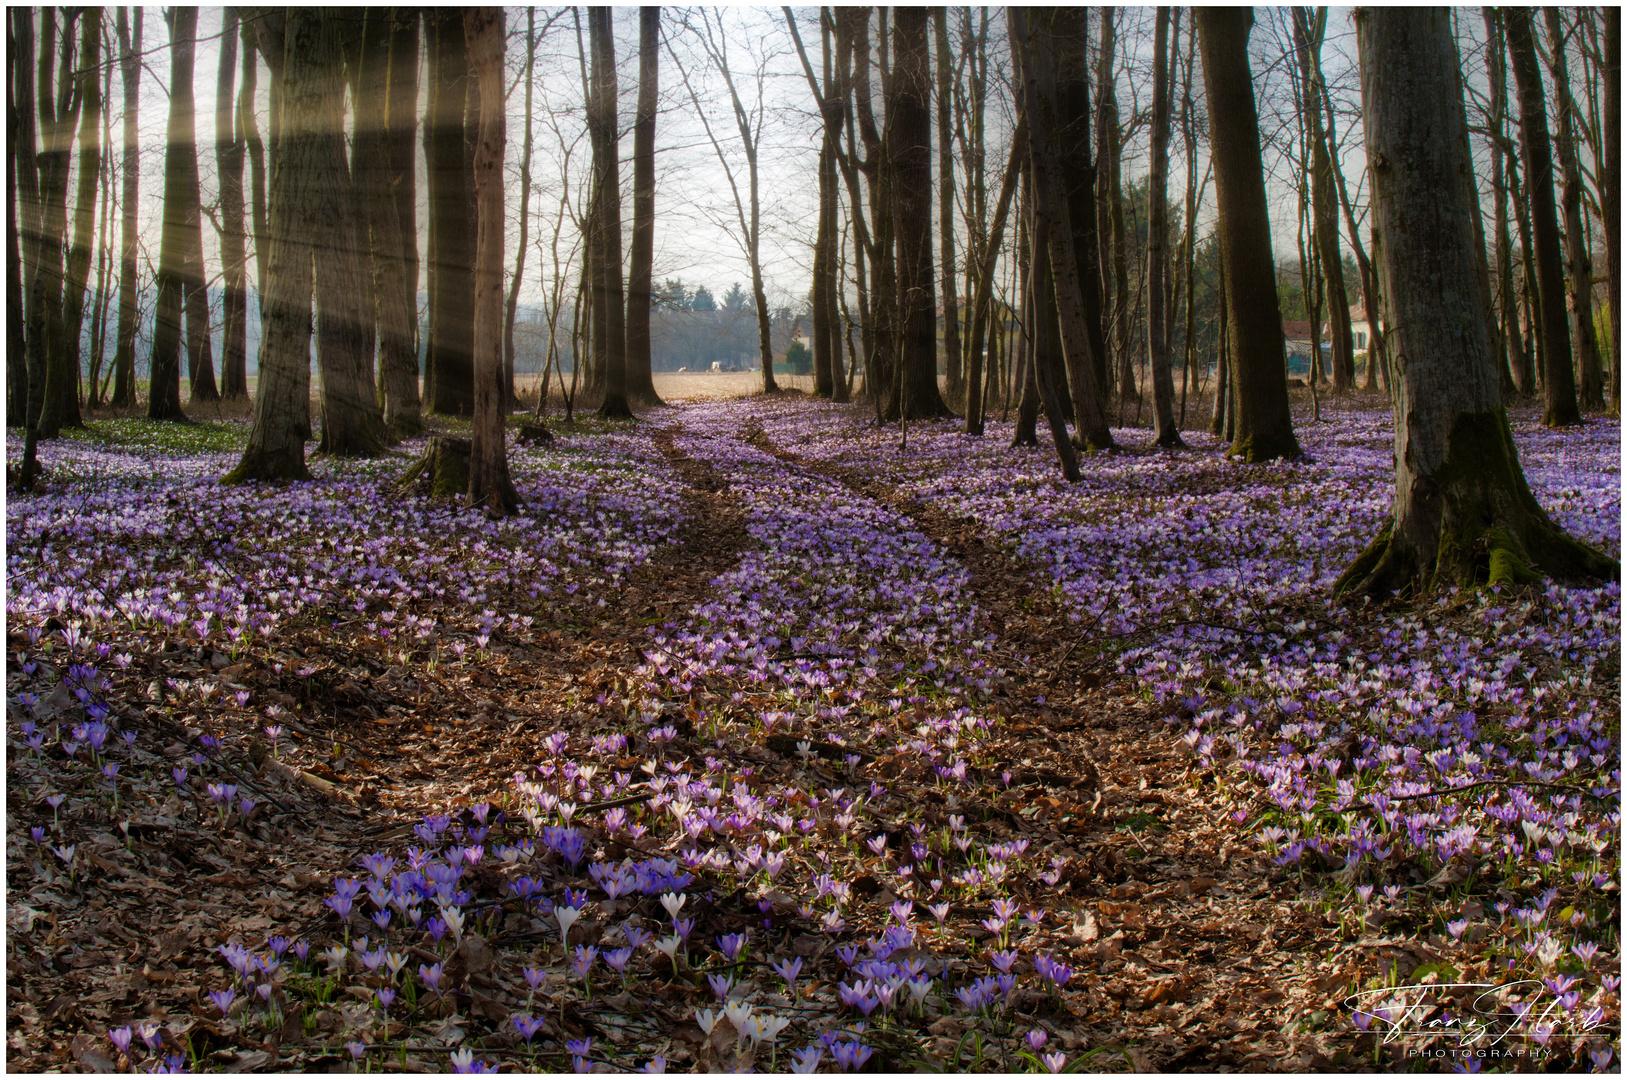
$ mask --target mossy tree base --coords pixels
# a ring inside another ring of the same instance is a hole
[[[471,440],[436,436],[431,439],[422,456],[394,485],[395,490],[404,492],[416,489],[432,498],[452,497],[461,498],[469,491],[472,448]]]
[[[1394,516],[1335,584],[1336,595],[1386,596],[1391,594],[1418,595],[1446,586],[1531,585],[1545,577],[1564,582],[1620,580],[1619,562],[1566,534],[1551,521],[1531,494],[1520,467],[1505,413],[1500,409],[1490,413],[1460,415],[1452,429],[1448,459],[1433,475],[1415,477],[1398,499]]]
[[[1275,437],[1260,434],[1240,435],[1227,451],[1228,455],[1250,464],[1262,463],[1282,459],[1296,459],[1302,456],[1302,451],[1291,429],[1285,433]]]
[[[607,394],[595,414],[598,418],[612,420],[632,420],[636,418],[625,394]]]
[[[394,440],[401,441],[415,437],[424,433],[425,427],[422,415],[417,412],[401,414],[386,420],[386,429]]]
[[[289,454],[277,454],[266,452],[257,452],[251,447],[237,467],[223,477],[222,482],[229,485],[258,481],[309,481],[311,477],[304,460],[302,447]]]

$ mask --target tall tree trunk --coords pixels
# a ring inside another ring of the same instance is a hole
[[[399,434],[407,435],[422,430],[421,399],[419,389],[420,325],[417,290],[420,273],[417,225],[416,147],[415,140],[419,86],[420,40],[420,11],[411,9],[397,9],[390,42],[389,100],[387,121],[391,168],[390,179],[397,207],[403,280],[409,314],[412,369],[409,386],[404,372],[399,403],[393,409],[386,393],[386,419]]]
[[[234,97],[236,78],[236,51],[239,19],[236,8],[224,8],[223,15],[216,106],[216,155],[220,189],[222,232],[220,242],[223,267],[224,317],[222,356],[222,396],[230,401],[247,396],[246,369],[246,318],[247,314],[246,259],[243,187],[244,132],[234,130]],[[254,65],[252,55],[244,52],[245,71]]]
[[[844,401],[846,394],[838,392],[838,383],[842,381],[837,300],[838,227],[837,160],[840,153],[841,124],[844,116],[845,94],[839,92],[832,79],[832,28],[826,9],[821,9],[821,36],[824,78],[823,88],[813,69],[790,7],[782,10],[822,121],[822,138],[818,162],[819,215],[816,230],[810,299],[812,319],[814,394]],[[836,46],[839,51],[848,45],[840,37]]]
[[[1620,577],[1617,562],[1568,537],[1548,519],[1526,484],[1501,401],[1491,338],[1492,314],[1480,247],[1472,227],[1478,206],[1451,14],[1443,8],[1367,8],[1356,16],[1364,117],[1377,223],[1384,240],[1384,291],[1397,344],[1394,404],[1396,483],[1391,522],[1340,579],[1338,590],[1381,595],[1398,589],[1475,583],[1518,584],[1534,580],[1533,567],[1559,578]],[[1456,297],[1456,308],[1441,304],[1442,295]]]
[[[1098,222],[1094,202],[1098,168],[1092,157],[1088,9],[1081,7],[1057,7],[1052,14],[1051,27],[1057,79],[1057,110],[1055,138],[1060,142],[1061,184],[1065,195],[1073,236],[1075,261],[1082,294],[1091,360],[1104,411],[1112,385],[1104,320],[1102,265],[1099,255]]]
[[[617,92],[611,8],[597,7],[589,9],[590,44],[593,93],[589,100],[588,128],[592,138],[598,213],[594,300],[604,328],[605,392],[598,414],[605,418],[633,418],[627,394],[627,357],[624,285],[622,275],[621,204],[616,106]],[[754,289],[760,296],[761,278],[753,255]],[[753,164],[753,233],[756,225],[756,200],[755,169]],[[765,302],[759,299],[760,313]]]
[[[465,135],[472,90],[461,12],[455,9],[426,9],[431,51],[429,111],[425,123],[431,257],[428,346],[426,361],[426,397],[430,413],[465,417],[472,413],[473,251],[475,232],[471,187],[472,176]]]
[[[257,305],[262,296],[268,273],[269,252],[271,241],[268,231],[266,196],[266,151],[258,126],[255,103],[258,87],[258,41],[253,20],[243,20],[240,25],[243,64],[241,88],[238,95],[237,122],[240,143],[247,154],[249,178],[249,224],[254,238]]]
[[[47,78],[37,89],[35,80],[36,58],[34,31],[31,9],[9,8],[8,23],[15,46],[15,60],[10,71],[16,104],[17,135],[11,143],[20,219],[19,231],[22,248],[25,299],[24,336],[26,353],[23,365],[27,374],[25,426],[34,430],[43,403],[45,359],[45,262],[49,256],[45,231],[42,180],[43,155],[38,152],[39,99],[51,94],[46,60],[50,49],[42,47],[38,65]]]
[[[1031,26],[1025,9],[1007,8],[1011,37],[1020,63],[1023,93],[1023,118],[1027,122],[1030,170],[1031,271],[1036,281],[1036,312],[1048,315],[1047,296],[1053,296],[1060,335],[1059,350],[1045,347],[1036,352],[1036,380],[1043,399],[1053,381],[1047,361],[1060,351],[1065,362],[1080,445],[1087,449],[1107,449],[1114,445],[1106,417],[1104,388],[1097,385],[1097,367],[1092,351],[1074,244],[1074,234],[1058,153],[1054,40],[1047,26]],[[1037,329],[1038,341],[1047,344],[1055,331],[1047,322]]]
[[[184,161],[188,147],[193,146],[193,126],[190,105],[194,65],[196,10],[177,6],[166,16],[170,22],[171,92],[165,155],[163,214],[157,282],[157,295],[147,416],[151,419],[184,421],[179,394],[183,296],[186,278],[187,176]]]
[[[640,8],[639,96],[634,126],[633,197],[634,217],[631,242],[626,321],[627,351],[627,390],[629,398],[646,405],[662,404],[653,384],[650,324],[655,223],[655,128],[659,91],[660,8],[654,5]]]
[[[463,9],[473,75],[478,81],[482,107],[473,165],[477,226],[474,305],[475,399],[468,498],[469,507],[481,507],[490,515],[509,515],[517,509],[518,499],[509,475],[505,438],[506,391],[503,352],[504,306],[503,290],[505,110],[503,103],[504,12],[500,7]]]
[[[1199,392],[1200,386],[1195,365],[1196,349],[1196,226],[1199,198],[1196,167],[1197,159],[1192,90],[1196,48],[1196,22],[1189,22],[1187,47],[1182,77],[1182,128],[1186,159],[1186,189],[1184,218],[1186,237],[1183,247],[1183,268],[1185,300],[1183,375],[1179,426],[1185,427],[1188,391]],[[1206,188],[1208,178],[1206,174],[1204,182]]]
[[[983,343],[986,337],[992,344],[999,336],[998,329],[992,332],[988,330],[992,316],[992,293],[996,264],[1003,241],[1004,226],[1021,171],[1021,164],[1026,148],[1027,135],[1023,122],[1019,120],[994,213],[990,231],[976,276],[977,292],[973,305],[971,364],[967,384],[966,431],[968,435],[981,436],[984,430],[981,380],[983,376]],[[1004,318],[999,318],[999,325],[1004,326]]]
[[[1322,118],[1320,54],[1327,11],[1321,8],[1313,22],[1300,7],[1293,10],[1296,42],[1301,68],[1302,92],[1310,152],[1313,235],[1327,294],[1334,393],[1347,393],[1355,388],[1354,354],[1348,296],[1339,241],[1338,210],[1331,152]]]
[[[1049,247],[1058,230],[1054,223],[1048,224],[1039,220],[1044,201],[1033,184],[1029,187],[1031,262],[1029,303],[1032,308],[1035,337],[1030,368],[1034,385],[1058,455],[1064,478],[1074,484],[1081,479],[1075,448],[1070,438],[1055,374],[1062,366],[1058,361],[1064,348],[1060,333],[1059,306],[1056,294],[1058,272],[1065,264],[1061,255],[1052,256]],[[1044,52],[1045,45],[1030,48],[1030,62],[1033,52]],[[1031,132],[1036,138],[1040,130],[1031,119]],[[1024,9],[1008,8],[1008,20],[1010,13]]]
[[[1520,242],[1520,288],[1521,311],[1526,332],[1522,340],[1522,353],[1530,379],[1533,394],[1540,388],[1546,365],[1536,273],[1535,246],[1532,237],[1530,204],[1525,192],[1518,169],[1517,155],[1510,153],[1507,160],[1510,195]]]
[[[361,93],[357,104],[356,183],[363,188],[368,227],[374,322],[378,333],[378,368],[385,429],[402,438],[422,432],[416,346],[415,260],[405,250],[416,243],[403,232],[416,226],[411,208],[403,221],[398,186],[411,181],[412,138],[415,126],[417,49],[415,32],[411,48],[402,48],[401,22],[411,20],[415,27],[417,14],[395,9],[372,9],[367,12],[361,54]],[[407,148],[408,170],[401,172],[401,145]],[[400,80],[415,89],[411,94],[404,93]]]
[[[1167,246],[1168,221],[1166,183],[1171,108],[1168,66],[1170,8],[1161,6],[1156,10],[1152,147],[1149,204],[1148,277],[1149,360],[1153,386],[1156,443],[1161,447],[1168,448],[1184,445],[1175,422],[1171,348],[1166,310],[1167,297],[1165,281],[1169,272]]]
[[[1260,153],[1260,139],[1247,48],[1253,17],[1249,9],[1200,8],[1195,11],[1205,78],[1215,171],[1222,272],[1226,279],[1229,346],[1236,425],[1231,453],[1251,463],[1298,455],[1300,451],[1293,429],[1287,393],[1284,343]]]
[[[1603,88],[1604,107],[1603,126],[1604,160],[1600,169],[1601,206],[1607,247],[1608,289],[1611,330],[1611,361],[1610,394],[1612,409],[1619,414],[1622,388],[1622,362],[1620,320],[1621,294],[1620,182],[1621,160],[1620,134],[1621,130],[1620,101],[1621,66],[1620,62],[1621,12],[1619,7],[1605,6],[1603,10],[1605,45]]]
[[[951,399],[958,399],[963,394],[959,324],[960,308],[958,301],[954,225],[955,187],[950,116],[954,59],[950,51],[947,24],[947,8],[935,5],[932,10],[937,58],[936,73],[938,153],[939,242],[942,272],[943,340],[947,390]]]
[[[1218,322],[1217,351],[1214,399],[1209,430],[1212,435],[1229,439],[1232,428],[1232,394],[1230,388],[1230,365],[1225,278],[1223,269],[1217,276]]]
[[[123,143],[121,163],[122,186],[120,204],[122,218],[117,323],[111,405],[117,408],[130,408],[136,404],[134,385],[134,355],[137,330],[137,267],[139,236],[139,97],[140,61],[144,8],[116,8],[116,30],[120,46],[120,68],[123,97]],[[127,10],[133,12],[133,29],[129,22]]]
[[[1036,427],[1041,405],[1039,386],[1035,373],[1042,340],[1039,333],[1042,314],[1032,292],[1033,277],[1037,272],[1032,264],[1034,226],[1030,210],[1033,204],[1031,168],[1026,166],[1023,170],[1023,192],[1021,203],[1016,274],[1018,282],[1017,291],[1022,307],[1020,318],[1020,348],[1012,350],[1017,357],[1017,371],[1013,372],[1013,381],[1022,383],[1017,414],[1014,422],[1012,447],[1024,446],[1038,448]],[[1007,8],[1008,26],[1012,10]]]
[[[40,439],[56,438],[64,421],[64,388],[71,395],[74,381],[68,362],[64,317],[65,271],[62,241],[67,235],[67,187],[77,115],[74,95],[72,14],[62,26],[61,53],[57,57],[55,9],[42,8],[38,90],[42,151],[39,156],[39,184],[42,207],[40,239],[42,254],[36,275],[41,291],[40,309],[44,320],[39,364],[40,408],[34,416]],[[31,386],[35,373],[31,364]]]
[[[854,122],[866,151],[857,168],[865,174],[871,214],[869,254],[871,262],[870,285],[870,319],[873,329],[867,363],[866,389],[874,400],[879,423],[896,373],[897,341],[896,285],[894,255],[894,206],[892,172],[888,148],[875,121],[871,98],[869,17],[871,8],[841,8],[841,12],[852,20]],[[859,203],[854,197],[855,217]]]
[[[514,327],[517,313],[518,297],[523,279],[529,240],[529,204],[531,195],[532,175],[534,73],[536,49],[535,8],[527,7],[526,60],[521,77],[524,87],[524,130],[522,147],[519,240],[515,255],[515,265],[508,294],[503,329],[503,359],[505,394],[505,409],[513,409],[517,403],[514,387],[515,359]]]
[[[1544,366],[1545,424],[1554,427],[1580,424],[1572,365],[1572,346],[1567,318],[1557,212],[1554,199],[1552,162],[1544,100],[1545,96],[1531,25],[1530,8],[1505,8],[1504,12],[1506,37],[1521,111],[1521,138],[1534,244],[1534,258]]]
[[[373,378],[372,357],[367,349],[372,314],[357,237],[357,201],[345,152],[343,59],[348,36],[357,34],[356,19],[331,11],[324,17],[321,44],[322,67],[313,73],[327,91],[315,118],[316,128],[311,154],[318,173],[315,215],[317,235],[329,239],[316,247],[314,263],[317,356],[321,379],[322,427],[318,451],[339,456],[372,457],[382,452],[388,441]]]
[[[1349,242],[1357,263],[1368,330],[1368,352],[1365,389],[1374,390],[1377,377],[1382,377],[1387,391],[1389,386],[1384,357],[1385,343],[1379,314],[1380,306],[1376,273],[1361,237],[1347,189],[1342,164],[1332,160],[1332,173],[1340,207],[1346,224]],[[1332,157],[1336,157],[1338,141],[1331,96],[1324,81],[1319,87],[1326,119],[1326,141]]]
[[[1486,117],[1490,132],[1494,205],[1494,259],[1496,270],[1494,305],[1498,321],[1497,341],[1501,367],[1508,377],[1502,389],[1506,397],[1512,390],[1529,395],[1534,388],[1529,385],[1516,309],[1512,263],[1512,250],[1508,209],[1508,181],[1505,167],[1506,69],[1501,24],[1495,9],[1483,6],[1482,13],[1487,35],[1487,62],[1490,106]]]
[[[81,340],[95,236],[96,205],[101,174],[101,8],[87,7],[80,12],[80,47],[75,78],[79,129],[78,189],[76,196],[73,244],[67,264],[63,305],[62,364],[54,374],[49,370],[44,412],[39,426],[42,438],[55,433],[62,427],[82,427],[78,389],[81,371]]]
[[[902,336],[899,364],[897,415],[904,419],[923,419],[950,415],[938,388],[932,222],[931,94],[932,78],[927,35],[928,9],[901,7],[894,11],[896,57],[887,108],[888,140],[896,189],[898,232],[898,295]]]
[[[32,141],[25,152],[21,149],[18,83],[31,78],[30,63],[20,53],[16,23],[31,20],[31,10],[12,8],[7,11],[8,46],[8,143],[13,149],[11,164],[14,185],[7,199],[7,410],[7,426],[28,426],[28,379],[21,243],[18,203],[25,198],[22,173],[24,159],[34,169]]]
[[[339,89],[336,69],[338,44],[324,23],[335,16],[320,8],[287,8],[280,35],[262,27],[256,38],[261,50],[279,57],[273,66],[280,124],[274,128],[268,232],[271,239],[267,275],[261,297],[262,325],[253,423],[242,460],[225,481],[309,479],[303,452],[306,437],[315,253],[320,241],[319,207],[324,195],[322,170],[329,152],[322,129]]]
[[[1577,149],[1575,105],[1571,92],[1566,55],[1566,35],[1558,9],[1546,6],[1543,10],[1548,30],[1550,69],[1554,82],[1558,130],[1558,147],[1562,176],[1561,199],[1567,260],[1566,295],[1570,334],[1576,359],[1578,404],[1583,408],[1604,408],[1603,383],[1593,321],[1593,272],[1582,216],[1583,182]]]
[[[1123,403],[1137,396],[1130,347],[1132,300],[1129,287],[1121,161],[1122,154],[1120,121],[1116,95],[1116,8],[1098,8],[1103,26],[1098,65],[1097,189],[1099,257],[1103,282],[1103,304],[1111,318],[1108,371],[1117,378],[1122,414]]]
[[[848,115],[851,42],[844,34],[844,24],[831,8],[821,8],[821,36],[824,65],[824,93],[821,108],[822,118],[832,133],[828,157],[822,158],[823,174],[822,200],[828,201],[830,230],[826,240],[826,275],[823,289],[827,347],[830,357],[833,401],[845,403],[851,399],[853,370],[857,356],[853,350],[851,318],[846,323],[847,354],[849,362],[844,371],[842,321],[846,311],[844,261],[845,239],[842,235],[839,164],[842,157],[842,126]],[[862,246],[856,269],[859,282],[864,280]],[[856,206],[853,218],[856,230],[864,225]],[[854,192],[858,191],[856,171],[849,169]],[[866,302],[861,283],[861,309]]]
[[[198,149],[196,137],[196,111],[193,85],[190,80],[179,88],[172,88],[172,100],[179,95],[184,113],[185,132],[179,149],[184,201],[182,230],[184,279],[183,301],[190,401],[218,401],[219,393],[214,370],[207,287],[207,273],[204,259]],[[196,37],[196,12],[190,18],[189,36]],[[196,40],[189,45],[195,58]]]

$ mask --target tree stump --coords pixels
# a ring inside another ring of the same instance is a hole
[[[438,436],[431,438],[422,456],[394,485],[397,491],[417,490],[432,497],[461,497],[468,494],[472,445],[470,440]]]
[[[549,429],[541,424],[523,423],[519,429],[517,440],[520,444],[543,445],[551,445],[554,441],[554,437]]]

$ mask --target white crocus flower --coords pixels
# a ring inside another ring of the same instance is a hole
[[[568,944],[568,937],[571,927],[580,917],[581,913],[580,909],[561,905],[555,908],[554,913],[561,929],[562,944]]]

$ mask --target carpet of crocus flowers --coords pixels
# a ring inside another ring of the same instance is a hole
[[[1414,605],[1336,605],[1330,587],[1389,512],[1391,447],[1387,412],[1341,409],[1298,427],[1305,460],[1245,467],[1203,433],[1165,454],[1134,428],[1066,485],[1049,450],[1011,449],[1006,425],[975,441],[946,423],[879,428],[861,407],[755,398],[665,408],[634,424],[559,426],[552,444],[510,447],[521,514],[497,521],[392,485],[422,443],[375,462],[314,461],[309,484],[222,487],[247,428],[108,421],[41,449],[45,481],[7,504],[7,1062],[14,1068],[113,1071],[1130,1071],[1188,1069],[1616,1070],[1620,1047],[1620,586],[1447,591]],[[1619,424],[1552,433],[1522,419],[1514,431],[1533,492],[1562,527],[1620,558]],[[997,556],[976,566],[957,554],[969,535]],[[1198,932],[1244,945],[1182,946]]]

